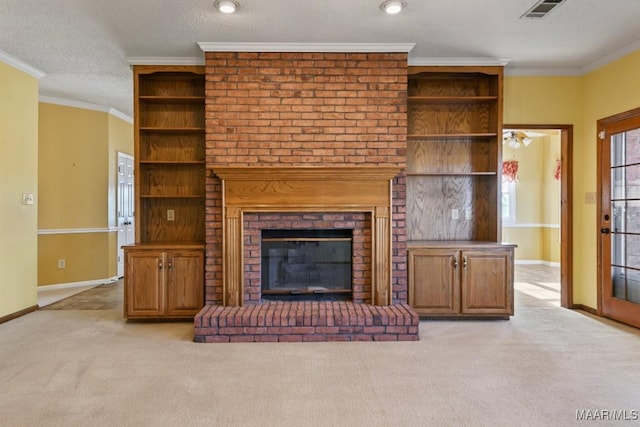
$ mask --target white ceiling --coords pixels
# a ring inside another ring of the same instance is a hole
[[[211,0],[1,0],[0,5],[0,60],[29,66],[45,74],[40,80],[40,95],[88,103],[115,109],[130,116],[132,112],[132,81],[129,59],[142,57],[173,58],[181,62],[202,61],[203,53],[196,42],[343,43],[416,43],[409,55],[410,61],[443,60],[454,62],[461,58],[508,59],[507,73],[580,74],[625,53],[640,48],[640,0],[567,0],[542,20],[518,19],[536,0],[406,0],[408,7],[399,15],[391,16],[384,14],[379,7],[383,0],[238,0],[241,6],[237,14],[225,15],[215,11]]]

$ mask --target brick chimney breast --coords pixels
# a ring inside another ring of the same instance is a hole
[[[222,304],[223,189],[221,180],[214,173],[217,166],[233,167],[396,167],[403,171],[406,164],[407,98],[407,53],[375,53],[205,52],[206,78],[206,147],[207,175],[206,234],[207,254],[205,303]],[[391,216],[392,262],[392,303],[407,303],[405,207],[405,178],[402,172],[393,179]]]

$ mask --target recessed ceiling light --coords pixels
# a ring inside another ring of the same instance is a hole
[[[390,0],[383,2],[380,7],[384,11],[388,14],[397,14],[403,10],[406,5],[407,4],[403,1],[393,0]]]
[[[237,2],[230,0],[216,0],[214,4],[215,7],[221,12],[226,14],[230,14],[235,12],[239,7],[239,5]]]

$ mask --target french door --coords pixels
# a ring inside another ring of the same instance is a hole
[[[599,253],[601,301],[602,315],[640,328],[640,109],[623,114],[598,121],[600,170],[599,174],[600,188],[600,224]]]

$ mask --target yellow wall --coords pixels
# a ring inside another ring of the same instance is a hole
[[[38,225],[42,229],[103,228],[107,226],[107,199],[106,195],[108,172],[107,146],[108,142],[108,122],[106,113],[40,102],[40,124],[39,153],[41,160],[39,168],[40,199]]]
[[[115,271],[112,275],[109,270],[109,259],[111,258],[109,242],[109,235],[117,233],[96,232],[94,233],[75,233],[40,235],[38,239],[38,255],[39,259],[38,280],[39,285],[73,283],[100,280],[115,276]],[[67,266],[63,269],[57,268],[57,259],[65,259]]]
[[[39,210],[38,226],[41,231],[39,237],[38,260],[39,268],[38,285],[61,284],[103,280],[116,276],[116,257],[117,237],[115,212],[116,150],[133,152],[132,125],[107,113],[47,103],[40,103],[40,138],[39,153],[41,159],[39,173],[41,199]],[[58,268],[59,259],[65,259],[65,268]]]
[[[38,195],[38,83],[37,79],[0,61],[0,317],[12,314],[37,304],[37,223]],[[22,205],[22,196],[25,192],[34,194],[35,205]]]
[[[505,78],[504,123],[515,124],[542,124],[573,125],[574,146],[573,155],[574,180],[573,189],[574,198],[573,227],[573,275],[574,303],[596,307],[596,301],[588,296],[592,287],[595,295],[594,273],[589,272],[595,264],[595,258],[590,257],[590,251],[586,247],[585,235],[590,232],[582,219],[589,210],[584,204],[584,182],[583,175],[595,173],[595,170],[586,168],[582,160],[585,143],[583,119],[584,87],[584,78],[580,76],[509,76]]]
[[[595,203],[585,203],[585,193],[596,193],[596,160],[597,140],[596,123],[598,119],[640,107],[640,85],[637,78],[640,67],[640,50],[581,76],[505,77],[504,123],[517,124],[574,124],[573,166],[573,275],[574,303],[586,305],[593,308],[597,308],[597,237],[598,223]]]
[[[561,147],[560,134],[544,137],[543,149],[542,176],[542,203],[541,221],[545,226],[542,231],[542,236],[543,247],[542,260],[554,263],[560,263],[560,204],[561,194],[560,181],[555,179],[556,165],[561,156]]]

